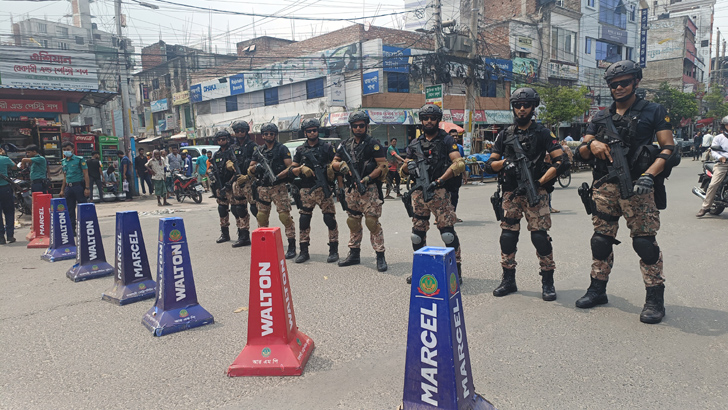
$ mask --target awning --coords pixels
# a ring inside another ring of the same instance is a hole
[[[56,94],[61,92],[71,101],[76,102],[85,106],[94,107],[98,107],[102,106],[114,98],[118,94],[115,92],[92,89],[73,89],[63,88],[41,87],[27,87],[8,85],[0,85],[0,94],[6,94],[15,90],[21,91],[25,97],[40,96],[47,96],[50,94]]]
[[[181,139],[185,139],[187,138],[187,134],[186,132],[182,132],[177,134],[176,134],[170,137],[170,139],[174,139],[176,140]]]
[[[149,143],[162,138],[162,136],[153,136],[140,141],[138,141],[136,142],[142,144],[145,143]]]
[[[697,126],[707,126],[712,124],[714,120],[714,118],[705,118],[707,119],[703,119],[699,120],[696,122]]]

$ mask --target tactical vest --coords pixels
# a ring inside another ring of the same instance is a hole
[[[323,166],[324,168],[329,164],[328,157],[328,153],[333,151],[331,145],[320,140],[317,146],[312,147],[305,143],[301,146],[301,165],[305,165],[313,170],[317,165]],[[300,176],[302,182],[301,187],[310,187],[315,186],[316,180],[315,176],[309,177],[305,176],[302,172]],[[310,152],[314,157],[317,163],[313,163],[306,155],[302,154],[305,152]]]
[[[355,143],[355,139],[353,137],[346,141],[346,147],[356,164],[350,164],[350,167],[354,167],[358,171],[362,178],[370,174],[376,167],[376,161],[373,157],[372,153],[377,142],[377,141],[367,134],[357,146]],[[368,154],[369,158],[365,158]]]
[[[637,179],[654,161],[659,150],[651,160],[645,157],[645,152],[649,156],[650,149],[647,145],[633,146],[632,143],[636,138],[637,134],[637,128],[642,111],[648,105],[648,101],[640,98],[629,110],[626,117],[616,114],[612,116],[608,109],[601,111],[595,115],[593,122],[601,126],[595,137],[599,142],[606,142],[607,138],[605,134],[608,126],[608,117],[611,116],[615,126],[621,138],[629,149],[628,150],[627,160],[629,164],[630,173],[633,180]],[[598,161],[595,165],[595,178],[608,174],[606,161]]]
[[[212,159],[212,163],[215,168],[216,172],[218,172],[220,177],[224,183],[230,180],[234,175],[236,171],[230,171],[225,167],[227,160],[233,161],[237,161],[231,149],[227,149],[225,150],[219,150],[214,154]]]
[[[535,127],[531,127],[524,133],[518,134],[518,138],[521,145],[526,154],[531,154],[532,146],[534,143],[533,138],[538,131],[545,127],[537,123]],[[543,154],[539,153],[539,157],[535,159],[528,158],[530,171],[534,180],[541,178],[550,167],[544,160],[538,161],[538,158]],[[504,143],[515,135],[517,126],[515,124],[507,127],[503,134],[504,150],[504,158],[515,158],[515,153],[510,146]],[[499,177],[503,185],[504,191],[511,191],[517,187],[518,181],[513,177],[509,175],[502,175]],[[554,183],[556,182],[556,178],[554,178],[541,187],[552,193]],[[549,154],[544,152],[544,157]]]
[[[267,145],[263,145],[262,154],[267,160],[273,172],[277,175],[285,169],[287,168],[284,162],[285,157],[279,154],[281,150],[282,144],[276,141],[273,146],[270,150],[267,149]]]
[[[447,135],[442,130],[436,137],[428,141],[426,137],[420,136],[418,139],[425,157],[430,181],[434,181],[445,173],[451,162],[449,158],[448,149],[444,140]],[[453,177],[445,182],[445,188],[450,190],[456,187],[458,177]]]
[[[256,144],[248,138],[246,138],[242,146],[238,145],[234,146],[233,152],[237,160],[238,167],[240,168],[241,172],[246,172],[249,167],[252,160],[253,150]]]

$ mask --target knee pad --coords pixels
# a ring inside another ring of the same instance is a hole
[[[236,218],[243,218],[247,216],[248,214],[247,207],[244,205],[240,204],[238,205],[233,206],[235,207],[231,207],[231,211],[234,208],[237,212]]]
[[[516,252],[519,235],[519,231],[513,231],[503,229],[500,237],[500,241],[501,251],[505,254],[511,254]]]
[[[351,217],[347,217],[347,225],[352,232],[357,232],[361,230],[360,219]]]
[[[263,227],[267,227],[269,223],[269,214],[262,212],[258,212],[256,217],[258,222],[259,226]]]
[[[239,212],[238,205],[231,205],[230,208],[230,210],[233,215],[236,219],[240,218]]]
[[[378,231],[379,228],[378,217],[366,216],[365,219],[365,223],[369,231],[373,233]]]
[[[551,239],[546,231],[542,231],[531,231],[531,240],[533,244],[537,251],[538,255],[542,256],[546,256],[552,253]]]
[[[300,226],[300,230],[303,231],[308,230],[310,227],[312,216],[311,214],[300,214],[299,222]]]
[[[421,248],[425,245],[426,241],[426,232],[421,230],[417,230],[413,229],[412,232],[411,237],[411,241],[413,245],[413,248],[415,251]]]
[[[225,205],[218,204],[218,212],[220,217],[223,218],[227,216],[228,216],[228,207],[229,206]]]
[[[254,202],[253,201],[250,205],[250,213],[257,216],[258,212],[257,204]]]
[[[456,249],[459,247],[459,239],[453,227],[447,227],[440,229],[441,237],[443,241],[447,247],[452,247]]]
[[[633,238],[633,248],[640,257],[643,262],[647,265],[652,265],[656,263],[659,259],[660,250],[655,241],[655,236],[642,236]]]
[[[286,212],[280,212],[279,215],[279,219],[283,224],[285,227],[289,226],[294,222],[291,218],[290,213]]]
[[[594,233],[591,239],[591,245],[592,255],[594,259],[605,261],[609,256],[612,252],[614,242],[614,238],[604,235],[598,233]]]
[[[324,213],[323,216],[324,223],[325,223],[329,230],[333,230],[337,228],[337,224],[334,213]]]

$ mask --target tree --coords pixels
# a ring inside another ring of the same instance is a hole
[[[550,126],[557,126],[560,122],[571,121],[576,117],[582,117],[589,108],[592,101],[586,97],[588,91],[586,87],[582,86],[578,88],[562,86],[546,86],[544,87],[536,87],[544,107],[539,110],[539,118]]]
[[[728,103],[726,103],[726,97],[721,93],[721,88],[717,86],[713,86],[707,94],[703,98],[709,110],[706,115],[707,118],[713,117],[719,120],[728,115]]]
[[[678,124],[681,119],[691,119],[699,114],[697,101],[692,93],[685,93],[676,88],[670,86],[667,82],[663,82],[655,94],[654,102],[661,104],[665,107],[674,124]]]

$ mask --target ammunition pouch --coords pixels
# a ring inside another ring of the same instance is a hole
[[[410,218],[413,218],[415,214],[412,206],[411,199],[411,192],[406,192],[401,197],[407,213]]]

